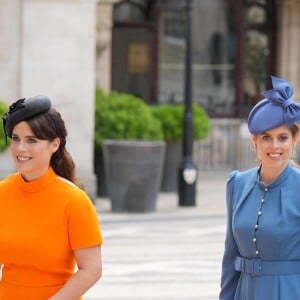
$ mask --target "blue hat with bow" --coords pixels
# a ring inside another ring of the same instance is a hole
[[[292,99],[293,91],[293,87],[289,82],[274,76],[271,76],[273,89],[265,91],[262,94],[265,98],[257,103],[252,109],[249,114],[248,119],[248,128],[251,134],[256,135],[285,124],[290,128],[294,123],[300,123],[300,103],[295,103]]]

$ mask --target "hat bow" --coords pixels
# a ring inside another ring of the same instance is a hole
[[[290,127],[296,122],[300,122],[300,104],[296,103],[292,100],[293,88],[290,84],[291,83],[271,75],[273,89],[271,90],[264,91],[262,94],[267,100],[276,105],[280,105],[283,109],[284,117],[286,125]]]

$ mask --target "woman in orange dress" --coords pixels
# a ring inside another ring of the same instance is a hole
[[[11,105],[8,112],[3,116],[3,123],[6,136],[11,138],[11,154],[16,166],[17,172],[0,182],[0,265],[2,265],[2,277],[0,283],[0,300],[78,300],[93,285],[100,279],[102,270],[101,252],[102,236],[96,211],[90,199],[82,189],[74,174],[75,165],[70,155],[65,148],[67,132],[60,114],[52,107],[49,98],[42,96],[36,96],[31,98],[21,99]]]

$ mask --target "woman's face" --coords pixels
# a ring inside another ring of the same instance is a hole
[[[11,153],[17,169],[17,171],[21,173],[25,181],[31,181],[36,179],[40,177],[46,173],[49,167],[51,157],[54,152],[58,149],[59,145],[59,140],[58,138],[53,141],[43,140],[36,138],[27,122],[23,121],[16,125],[13,129],[12,134]]]
[[[267,131],[263,133],[253,136],[253,142],[255,143],[258,157],[262,164],[262,167],[264,167],[283,170],[288,163],[292,155],[294,147],[296,143],[296,137],[293,137],[291,130],[285,125],[280,126],[275,128]]]

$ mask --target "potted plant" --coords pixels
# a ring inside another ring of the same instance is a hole
[[[10,139],[7,139],[4,133],[4,130],[0,130],[0,179],[4,178],[8,175],[13,172],[14,168],[14,166],[10,158],[11,158],[9,151],[5,151],[8,149],[8,145],[10,144]],[[1,116],[8,111],[8,106],[4,101],[0,100],[0,116]]]
[[[172,192],[177,191],[177,186],[178,180],[177,180],[179,164],[181,163],[182,155],[182,145],[184,126],[183,127],[184,108],[183,104],[172,104],[166,103],[152,106],[152,111],[154,116],[159,119],[162,125],[164,135],[164,139],[166,142],[166,154],[164,164],[161,191]],[[206,111],[197,104],[192,104],[193,122],[193,137],[196,142],[207,137],[210,131],[210,121]]]
[[[150,106],[141,99],[129,94],[113,92],[105,92],[98,89],[96,93],[95,120],[95,148],[102,149],[104,166],[104,174],[106,181],[107,193],[111,201],[112,211],[117,212],[127,211],[132,212],[138,211],[143,212],[154,211],[156,206],[156,201],[157,195],[160,190],[161,180],[165,150],[165,144],[163,140],[163,133],[160,121],[153,116]]]
[[[8,145],[7,143],[9,142],[6,138],[4,132],[4,130],[0,130],[0,153],[4,152],[7,149]],[[7,112],[8,108],[7,104],[4,102],[0,100],[0,116],[2,116]]]

